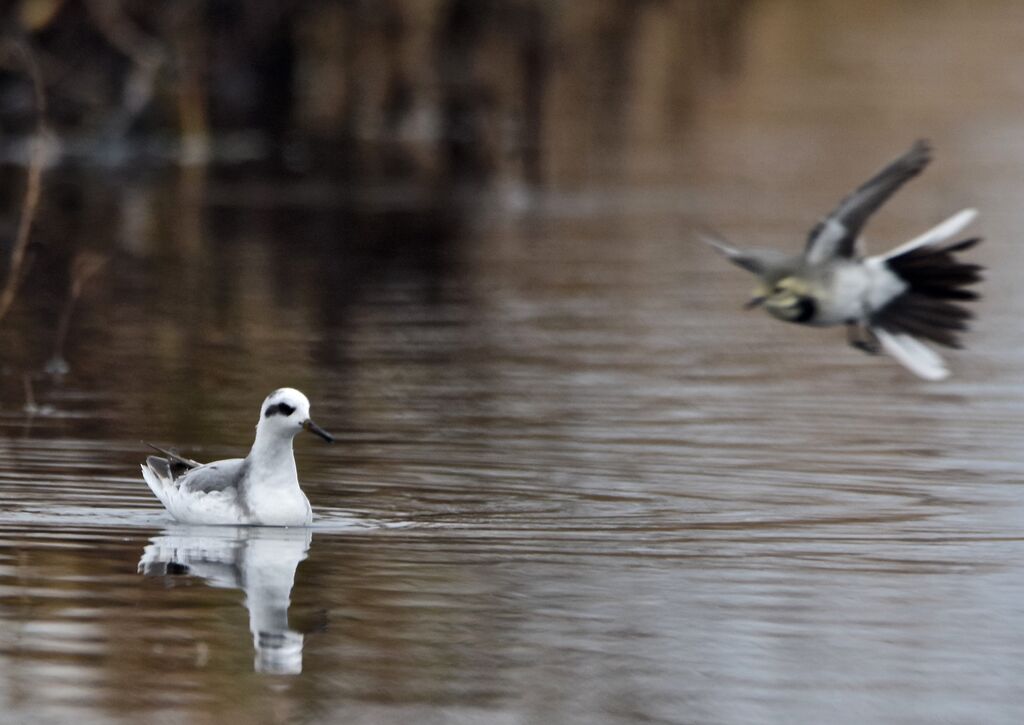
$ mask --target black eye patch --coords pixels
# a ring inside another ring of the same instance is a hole
[[[264,413],[264,417],[270,417],[277,414],[281,414],[286,417],[291,415],[295,411],[294,407],[283,402],[276,405],[269,406]]]

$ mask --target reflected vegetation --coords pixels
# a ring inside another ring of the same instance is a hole
[[[271,674],[299,674],[302,670],[303,635],[289,628],[288,610],[297,567],[307,557],[313,532],[308,529],[249,527],[201,527],[175,526],[152,538],[144,550],[138,566],[139,572],[149,577],[162,577],[171,581],[178,577],[195,577],[212,587],[238,589],[244,592],[255,654],[254,670]]]
[[[519,240],[541,233],[548,190],[624,182],[659,149],[681,147],[705,77],[734,72],[746,2],[569,3],[418,0],[408,3],[305,2],[247,7],[195,1],[154,5],[24,0],[10,18],[24,33],[14,36],[37,61],[49,130],[41,209],[26,257],[23,294],[4,325],[0,365],[0,400],[35,411],[60,397],[65,374],[76,389],[103,394],[96,378],[111,354],[127,360],[144,346],[156,359],[134,367],[119,398],[178,411],[175,428],[158,436],[192,436],[203,405],[228,383],[307,385],[316,365],[346,375],[363,299],[392,284],[402,285],[410,313],[434,318],[471,299],[482,280],[475,260],[492,252],[476,235],[481,228],[510,221]],[[0,66],[1,197],[10,225],[18,219],[35,114],[31,79],[18,64]],[[302,358],[279,368],[274,344],[300,344]],[[63,58],[82,59],[71,71]]]

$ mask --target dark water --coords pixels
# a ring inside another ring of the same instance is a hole
[[[37,410],[25,411],[22,376],[50,356],[63,276],[41,274],[2,328],[7,347],[0,390],[0,697],[6,722],[214,722],[490,723],[1019,722],[1024,714],[1024,455],[1019,444],[1024,410],[1019,237],[1023,159],[1020,26],[1006,21],[1017,6],[817,4],[756,2],[745,20],[740,71],[701,92],[682,138],[669,142],[640,123],[585,181],[536,188],[500,178],[485,188],[397,189],[156,173],[128,179],[101,172],[53,171],[50,185],[67,195],[51,221],[112,259],[78,306],[64,353],[72,370],[60,379],[32,373]],[[941,385],[917,381],[892,361],[848,350],[839,331],[797,329],[739,309],[750,281],[692,239],[699,225],[714,225],[735,240],[796,248],[819,213],[919,134],[934,139],[938,161],[871,226],[879,247],[906,238],[966,205],[981,208],[979,259],[991,268],[968,351],[949,354],[955,377]],[[308,393],[316,420],[340,439],[331,448],[312,438],[296,443],[300,475],[317,517],[311,532],[177,526],[161,511],[138,474],[143,439],[173,445],[202,460],[237,455],[249,445],[263,395],[284,384]]]

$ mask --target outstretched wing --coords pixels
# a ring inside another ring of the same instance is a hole
[[[737,248],[724,241],[718,234],[702,233],[700,237],[702,241],[715,249],[736,265],[756,275],[766,279],[779,276],[783,273],[787,273],[796,267],[799,262],[797,258],[772,250],[757,249],[753,250],[745,250]]]
[[[925,140],[918,140],[907,152],[887,166],[841,201],[837,207],[811,230],[803,257],[810,264],[819,264],[835,257],[849,258],[854,255],[856,242],[864,225],[870,216],[905,183],[922,171],[931,160],[931,147]]]
[[[700,237],[702,241],[715,249],[735,264],[755,274],[760,275],[764,273],[764,266],[760,259],[744,250],[739,249],[728,244],[719,237],[708,234],[701,234]]]

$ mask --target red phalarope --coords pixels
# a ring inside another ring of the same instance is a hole
[[[252,448],[245,458],[229,459],[203,464],[157,448],[165,457],[149,456],[142,469],[144,479],[172,516],[181,523],[283,526],[304,526],[311,524],[312,512],[309,502],[299,485],[292,445],[294,436],[305,429],[332,443],[334,438],[309,418],[309,401],[300,391],[290,388],[282,388],[271,393],[264,401]]]

